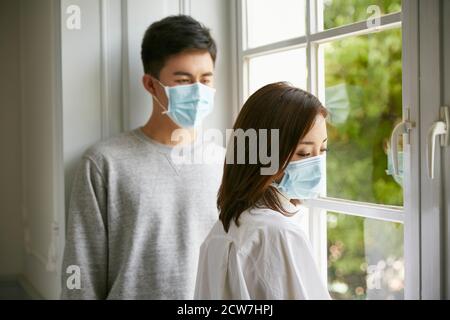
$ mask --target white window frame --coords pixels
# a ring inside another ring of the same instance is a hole
[[[245,20],[246,14],[246,0],[233,0],[232,11],[236,18],[236,30],[237,89],[237,107],[242,106],[249,93],[248,68],[248,60],[256,56],[294,48],[307,48],[307,66],[308,70],[307,89],[324,101],[321,75],[323,66],[319,62],[321,53],[318,45],[331,41],[358,35],[364,35],[396,28],[402,28],[403,43],[407,45],[403,49],[403,115],[414,113],[418,117],[418,100],[417,91],[413,90],[418,87],[418,76],[416,77],[418,66],[418,5],[417,0],[407,1],[402,1],[402,12],[383,15],[377,28],[368,28],[367,22],[363,21],[323,31],[322,1],[306,0],[306,35],[249,49],[245,46],[247,33]],[[421,273],[420,238],[416,236],[420,232],[419,205],[419,177],[411,175],[412,168],[419,168],[419,155],[417,150],[413,150],[404,142],[404,165],[406,173],[404,179],[404,207],[375,204],[325,197],[309,201],[309,234],[318,266],[324,281],[327,281],[327,231],[326,212],[331,211],[349,215],[404,224],[405,293],[405,299],[419,299],[421,295]]]

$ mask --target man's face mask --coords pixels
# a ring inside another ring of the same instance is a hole
[[[167,108],[161,104],[159,100],[153,95],[158,104],[166,111],[162,113],[167,115],[171,118],[173,122],[183,128],[188,128],[197,127],[201,124],[205,117],[211,113],[214,107],[214,98],[216,90],[215,89],[198,82],[190,85],[182,85],[170,87],[163,85],[160,81],[156,80],[164,89],[168,100],[168,104]]]
[[[319,156],[308,158],[304,160],[294,161],[289,163],[285,170],[283,178],[279,184],[274,184],[274,186],[290,199],[308,199],[317,198],[321,191],[323,184],[323,180],[325,173],[325,155],[319,155]]]

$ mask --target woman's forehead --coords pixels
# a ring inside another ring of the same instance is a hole
[[[326,122],[325,118],[321,115],[318,115],[316,118],[314,123],[312,127],[305,136],[304,138],[299,141],[299,144],[312,144],[309,142],[318,143],[323,143],[327,138],[327,131]]]

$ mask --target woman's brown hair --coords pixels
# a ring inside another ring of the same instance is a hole
[[[285,82],[279,82],[264,86],[252,95],[244,105],[234,125],[233,130],[241,129],[245,131],[253,128],[258,134],[260,129],[274,130],[279,129],[279,150],[271,150],[270,133],[267,139],[267,149],[270,153],[279,151],[279,158],[280,168],[274,176],[266,175],[261,175],[261,168],[266,167],[261,162],[258,156],[257,164],[238,164],[225,162],[222,182],[219,191],[217,204],[220,212],[220,219],[227,233],[233,219],[238,226],[238,219],[242,212],[250,208],[263,206],[284,214],[289,214],[282,206],[276,194],[276,189],[270,186],[272,182],[281,176],[293,155],[299,142],[308,132],[313,127],[316,116],[320,114],[327,118],[328,113],[326,109],[314,95],[293,86]],[[231,152],[236,157],[236,143],[229,143],[227,153]],[[250,140],[246,139],[245,147],[246,159],[249,159],[248,153]],[[230,139],[236,139],[235,135]]]

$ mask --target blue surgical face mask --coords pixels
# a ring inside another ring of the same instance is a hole
[[[319,155],[319,156],[308,158],[304,160],[294,161],[289,163],[285,170],[283,178],[279,184],[274,184],[274,186],[290,199],[308,199],[317,198],[322,190],[325,171],[325,155]]]
[[[164,114],[166,114],[178,125],[183,128],[199,127],[205,117],[211,113],[214,107],[214,98],[216,90],[215,89],[200,83],[196,83],[189,85],[184,85],[169,87],[164,85],[157,80],[160,85],[164,88],[168,100],[168,104],[167,108],[162,105],[158,99],[154,96],[155,99],[165,111]]]

